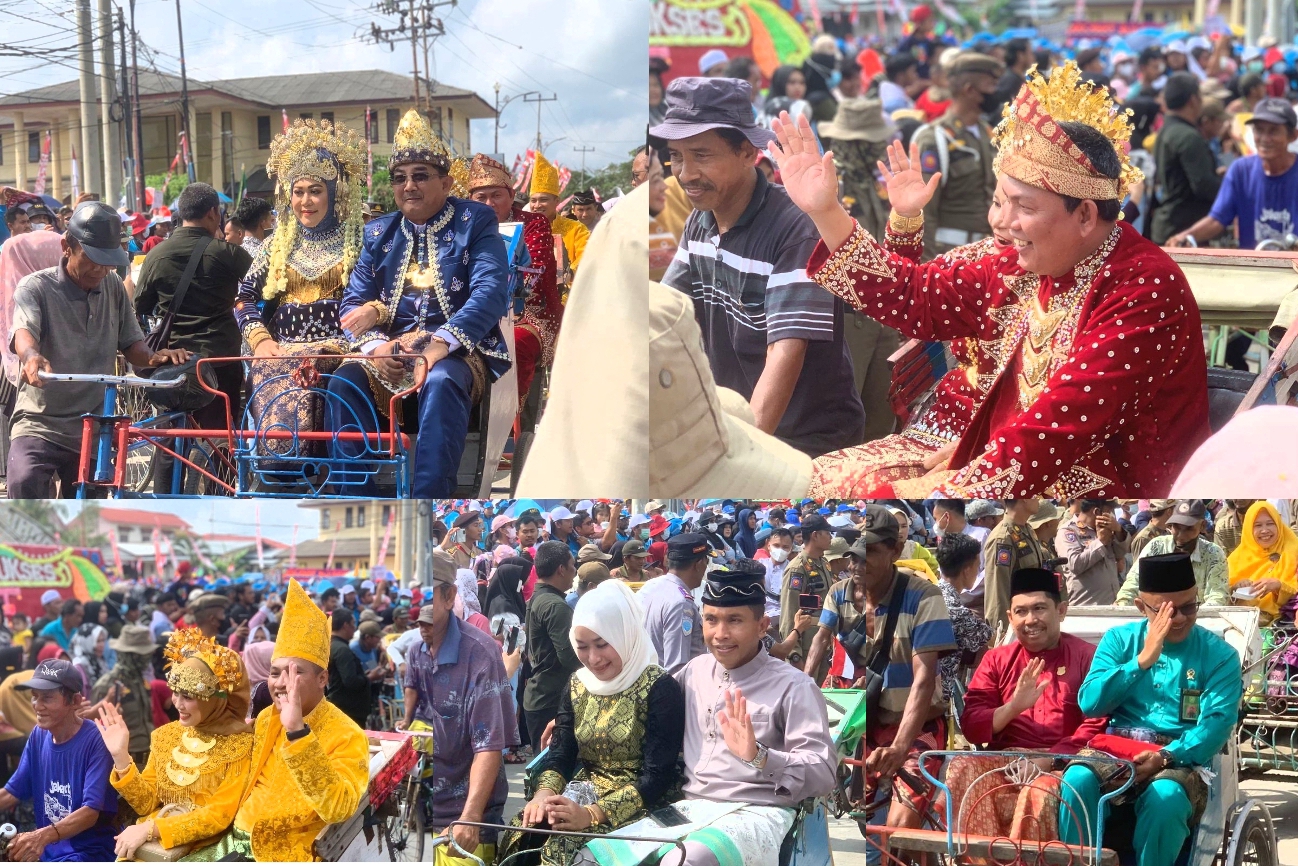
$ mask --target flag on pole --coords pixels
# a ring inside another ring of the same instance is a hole
[[[379,550],[376,565],[384,565],[396,517],[396,511],[394,509],[390,511],[390,516],[385,530],[385,534]]]
[[[293,528],[292,545],[290,549],[290,553],[288,567],[292,568],[296,567],[296,545],[298,529],[297,523]]]
[[[152,531],[152,540],[154,548],[155,562],[155,568],[158,575],[162,575],[165,565],[165,560],[162,553],[161,542],[161,532],[159,527],[155,525]]]
[[[71,147],[71,196],[74,202],[80,193],[79,184],[78,165],[75,147]]]
[[[286,109],[282,109],[282,132],[286,134],[289,130],[290,124]]]
[[[565,189],[571,180],[572,174],[568,168],[560,167],[558,173],[559,187],[561,192]]]
[[[191,159],[188,138],[186,133],[183,130],[180,134],[180,149],[182,156],[188,182],[195,182],[194,167]]]
[[[336,533],[341,530],[341,522],[335,525],[335,536],[332,542],[325,569],[329,570],[333,568],[337,543],[337,537]]]
[[[34,191],[35,195],[44,195],[50,163],[51,140],[50,133],[47,129],[41,148],[41,153],[37,177],[35,182]]]
[[[262,534],[260,522],[260,508],[258,503],[254,509],[256,527],[255,531],[256,535],[257,557],[259,571],[264,571],[264,551]]]
[[[116,575],[120,578],[124,577],[124,571],[116,532],[109,532],[110,543],[116,571]]]
[[[375,120],[373,113],[367,104],[365,118],[365,135],[367,147],[367,187],[371,196],[373,189],[373,159],[372,142],[374,137],[372,127]]]
[[[244,197],[246,187],[247,177],[246,164],[241,164],[241,178],[238,193],[238,201],[241,202]]]

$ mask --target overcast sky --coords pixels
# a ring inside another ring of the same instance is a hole
[[[462,0],[436,9],[448,33],[434,43],[431,78],[477,92],[489,105],[494,99],[493,84],[500,83],[502,98],[532,90],[560,98],[542,105],[541,134],[549,157],[576,169],[581,163],[576,144],[597,148],[586,156],[588,171],[622,159],[644,139],[647,103],[647,0]],[[341,70],[384,69],[407,75],[412,71],[409,43],[389,48],[363,42],[372,21],[391,28],[397,21],[356,0],[181,0],[188,74],[197,80]],[[0,45],[53,48],[74,45],[75,4],[66,0],[3,0],[0,4]],[[155,61],[160,71],[179,74],[175,0],[136,0],[136,20],[142,41],[158,51]],[[76,78],[75,61],[59,54],[57,62],[0,56],[0,93],[7,94]],[[536,106],[517,99],[502,111],[501,148],[508,160],[536,141]],[[491,120],[475,120],[472,131],[474,150],[491,150],[493,129]],[[100,0],[89,0],[93,11]]]
[[[297,525],[297,540],[301,542],[318,537],[319,510],[299,507],[298,502],[291,500],[269,500],[258,503],[246,500],[234,500],[220,497],[201,500],[173,500],[165,501],[135,500],[98,503],[105,508],[123,508],[173,514],[187,521],[200,534],[214,533],[255,536],[259,513],[263,537],[291,544]],[[77,501],[64,502],[69,519],[79,513],[82,503]]]

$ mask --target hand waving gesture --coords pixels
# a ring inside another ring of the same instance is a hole
[[[1036,704],[1050,683],[1050,675],[1044,672],[1044,659],[1036,658],[1029,661],[1021,673],[1010,702],[1011,706],[1020,713],[1024,712]]]
[[[286,693],[275,701],[282,725],[287,732],[299,731],[303,726],[303,718],[300,694],[300,687],[301,673],[296,662],[290,662],[289,668],[285,675],[287,682]]]
[[[129,754],[130,730],[114,704],[105,702],[101,708],[95,723],[106,747],[112,756],[116,767],[123,768],[131,761]]]
[[[732,693],[729,689],[725,693],[726,709],[718,713],[717,718],[727,746],[733,754],[743,761],[752,761],[756,756],[758,751],[757,742],[750,715],[747,710],[746,701],[740,689],[736,687]]]
[[[888,166],[881,160],[877,164],[888,187],[889,201],[893,210],[905,217],[919,216],[936,191],[941,178],[941,172],[935,172],[926,184],[919,168],[919,150],[917,142],[912,141],[909,157],[900,142],[893,141],[888,147]]]
[[[786,192],[800,209],[812,216],[838,208],[838,180],[831,152],[820,155],[815,137],[805,116],[800,115],[795,122],[787,112],[781,112],[780,117],[773,120],[771,126],[777,137],[780,150],[774,154]]]

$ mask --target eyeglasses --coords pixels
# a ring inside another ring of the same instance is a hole
[[[638,170],[632,172],[632,180],[634,184],[639,184],[645,181],[648,176],[648,170]]]
[[[403,172],[395,172],[390,175],[390,182],[392,186],[402,187],[406,185],[408,181],[413,180],[415,184],[421,186],[427,184],[434,176],[426,171],[417,171],[409,175]]]
[[[1185,618],[1189,618],[1196,615],[1202,604],[1197,601],[1174,608],[1174,614],[1178,613]],[[1140,599],[1135,599],[1135,606],[1143,613],[1147,615],[1158,612],[1158,606],[1149,605]]]

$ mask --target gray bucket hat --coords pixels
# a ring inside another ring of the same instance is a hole
[[[667,87],[665,98],[667,107],[663,123],[649,129],[650,135],[670,141],[685,139],[717,128],[731,128],[740,132],[757,148],[761,150],[776,139],[775,133],[756,124],[752,101],[752,90],[748,82],[732,78],[683,77],[674,79]]]

